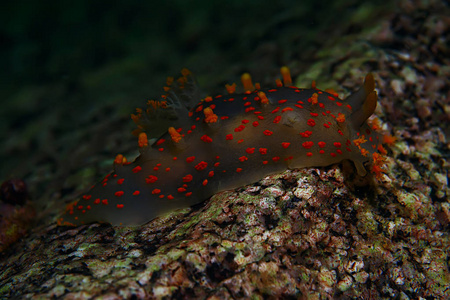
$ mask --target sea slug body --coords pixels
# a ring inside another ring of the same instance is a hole
[[[74,226],[94,222],[106,222],[116,225],[138,225],[143,224],[166,212],[200,203],[217,192],[242,186],[256,181],[267,175],[293,168],[328,166],[346,160],[353,162],[359,175],[365,176],[367,172],[365,166],[369,166],[376,175],[380,175],[384,151],[382,139],[376,132],[376,123],[371,126],[366,122],[376,108],[377,97],[373,75],[367,74],[363,85],[357,92],[342,101],[333,90],[322,91],[316,88],[314,82],[312,88],[298,88],[293,86],[288,67],[282,67],[283,81],[277,80],[276,87],[266,89],[252,83],[251,76],[245,73],[242,77],[244,92],[239,94],[235,92],[236,84],[226,86],[228,94],[201,99],[193,75],[186,69],[182,69],[182,76],[176,80],[168,78],[165,93],[159,101],[149,100],[147,109],[138,109],[132,118],[139,128],[134,132],[137,136],[141,155],[131,164],[120,154],[114,160],[114,170],[78,200],[68,206],[63,216],[58,220],[58,224]]]

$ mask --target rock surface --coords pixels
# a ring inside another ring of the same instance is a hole
[[[76,183],[82,176],[88,183],[99,171],[81,170],[79,165],[56,169],[59,177],[71,170],[90,173],[61,181],[51,178],[43,196],[49,203],[39,218],[38,226],[27,236],[4,251],[0,259],[0,297],[16,299],[62,298],[67,299],[130,299],[231,298],[278,299],[282,298],[319,299],[334,298],[349,299],[444,299],[450,297],[449,237],[450,229],[449,174],[450,93],[449,6],[439,1],[397,1],[398,7],[375,22],[367,22],[368,15],[375,14],[373,6],[357,8],[341,36],[332,35],[314,50],[314,63],[308,65],[294,47],[296,34],[282,26],[283,46],[277,41],[266,44],[253,53],[260,61],[267,60],[276,74],[277,53],[285,49],[284,55],[299,86],[309,85],[311,79],[317,79],[319,87],[354,90],[368,71],[374,72],[380,99],[376,114],[382,120],[383,130],[396,135],[397,141],[389,150],[386,174],[379,180],[358,178],[351,174],[352,166],[347,164],[328,168],[292,170],[265,178],[252,185],[217,194],[201,205],[169,214],[140,227],[113,227],[103,224],[69,228],[49,224],[56,219],[63,198],[68,201],[80,188]],[[96,111],[88,122],[90,134],[102,137],[105,145],[116,145],[122,151],[135,148],[118,143],[117,136],[128,130],[106,134],[112,125],[124,123],[115,110],[107,124],[95,121]],[[90,151],[82,146],[71,154],[79,161]],[[81,141],[88,134],[81,129],[72,136]],[[260,71],[265,68],[256,64],[249,67]],[[289,15],[278,14],[289,24]],[[37,174],[30,186],[36,186]],[[56,164],[64,164],[62,157]],[[42,163],[38,157],[33,162]]]

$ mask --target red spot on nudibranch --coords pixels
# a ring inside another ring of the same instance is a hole
[[[280,157],[278,156],[274,156],[276,157],[272,157],[272,159],[275,163],[276,162],[280,160]]]
[[[226,140],[233,140],[233,135],[231,134],[227,134],[226,136]]]
[[[153,175],[150,175],[146,178],[145,179],[147,184],[156,182],[158,179],[157,177]]]
[[[269,136],[273,134],[273,132],[269,130],[265,130],[263,133],[265,134],[263,135]]]
[[[281,112],[283,113],[287,111],[293,111],[294,109],[290,107],[287,107],[283,109],[282,110]]]
[[[122,208],[125,206],[122,204],[117,204],[117,208],[121,209]]]
[[[300,132],[300,134],[301,136],[306,138],[312,135],[312,132],[310,131],[306,131],[304,132]]]
[[[137,190],[133,192],[132,195],[136,196],[140,194],[140,192],[141,191]]]
[[[334,146],[338,148],[342,146],[340,142],[334,142]]]
[[[123,178],[117,180],[117,184],[119,184],[119,185],[123,184],[123,183],[125,179]]]
[[[101,199],[101,203],[105,205],[108,205],[108,200],[107,199],[103,199],[102,201]]]
[[[240,172],[244,169],[241,168],[237,168],[236,171],[237,172],[239,173]]]
[[[187,163],[193,162],[195,160],[195,156],[190,156],[192,157],[187,157],[186,160]]]
[[[273,121],[273,123],[279,123],[281,120],[281,116],[276,116]]]
[[[245,129],[245,126],[243,125],[241,125],[234,129],[235,132],[240,132]]]
[[[303,143],[302,142],[302,146],[306,149],[310,149],[313,145],[314,143],[311,141],[307,141]]]
[[[212,138],[207,135],[203,135],[201,138],[202,141],[207,143],[211,143],[213,141]]]
[[[213,177],[214,175],[214,171],[210,171],[208,174],[208,177]]]
[[[159,189],[153,189],[152,192],[152,194],[158,194],[162,191]]]
[[[133,174],[134,173],[137,173],[141,171],[142,169],[142,167],[140,166],[138,166],[132,169]]]
[[[246,151],[247,153],[252,154],[254,153],[255,149],[256,148],[247,148]]]
[[[317,143],[319,144],[317,145],[321,148],[324,148],[326,144],[325,142],[321,141]]]
[[[120,197],[124,195],[124,192],[122,191],[117,191],[116,193],[115,191],[115,196]]]
[[[288,148],[290,145],[290,143],[286,142],[285,142],[281,143],[281,144],[283,148]]]
[[[256,121],[255,121],[251,124],[255,127],[256,127],[260,124]]]
[[[184,181],[182,182],[188,183],[186,182],[191,182],[193,180],[193,176],[191,174],[187,174],[189,175],[184,176],[182,180]]]
[[[264,155],[267,154],[267,148],[259,148],[259,150],[260,154]]]
[[[205,161],[201,161],[201,162],[197,164],[194,168],[198,171],[204,170],[207,166],[208,165]]]
[[[159,146],[160,145],[165,142],[165,139],[159,139],[155,144]]]
[[[240,158],[239,156],[239,160],[242,162],[246,161],[247,160],[249,159],[245,156],[241,156]]]
[[[316,124],[314,120],[312,119],[308,119],[307,124],[308,125],[312,127],[314,127]]]

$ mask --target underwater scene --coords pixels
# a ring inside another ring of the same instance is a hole
[[[372,1],[339,0],[335,1],[179,1],[21,1],[10,1],[1,11],[0,42],[0,97],[0,299],[450,299],[450,191],[449,186],[450,146],[450,11],[449,1],[419,0]]]

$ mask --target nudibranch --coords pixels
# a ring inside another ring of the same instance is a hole
[[[332,90],[318,90],[313,82],[312,88],[300,88],[293,86],[289,68],[281,68],[282,80],[277,80],[274,88],[261,88],[259,84],[253,84],[249,74],[242,75],[243,93],[236,93],[236,85],[226,85],[228,94],[200,99],[199,92],[193,75],[186,69],[181,70],[182,75],[179,79],[168,78],[164,93],[159,100],[150,100],[146,109],[138,109],[132,118],[139,128],[134,132],[138,137],[140,155],[130,164],[123,155],[118,155],[114,161],[114,170],[77,201],[67,206],[65,214],[58,220],[58,224],[74,226],[95,222],[106,222],[115,225],[138,225],[143,224],[171,210],[188,207],[201,202],[218,192],[252,183],[267,175],[295,168],[327,166],[347,160],[353,161],[358,175],[365,176],[368,168],[378,176],[382,170],[384,149],[382,145],[382,138],[375,132],[379,125],[375,122],[369,125],[367,121],[376,108],[377,102],[374,77],[370,73],[366,76],[362,87],[344,100],[339,99],[337,93]]]

